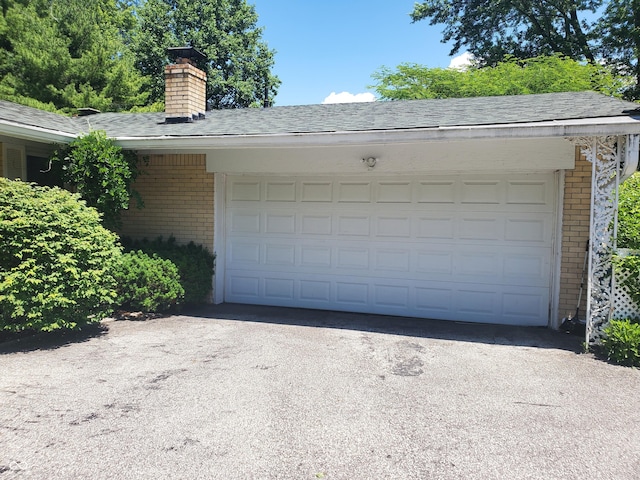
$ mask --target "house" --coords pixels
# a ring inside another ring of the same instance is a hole
[[[562,318],[575,311],[588,240],[587,336],[597,340],[600,326],[608,320],[612,307],[610,257],[617,185],[637,169],[640,131],[640,106],[591,92],[479,98],[279,107],[204,112],[204,76],[193,66],[184,62],[167,67],[167,112],[138,114],[101,113],[70,118],[0,101],[1,172],[10,177],[36,178],[54,143],[67,142],[93,129],[103,130],[121,146],[149,156],[149,163],[136,185],[147,207],[125,211],[122,234],[136,238],[174,235],[179,242],[196,241],[217,254],[213,301],[288,306],[475,322],[558,327]]]

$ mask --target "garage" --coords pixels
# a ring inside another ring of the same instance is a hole
[[[546,326],[549,321],[554,237],[557,218],[557,177],[552,171],[535,173],[431,175],[416,176],[364,175],[321,176],[227,175],[224,187],[224,239],[225,246],[224,301],[229,302],[309,308],[476,322]]]

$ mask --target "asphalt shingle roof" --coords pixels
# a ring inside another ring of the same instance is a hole
[[[164,124],[164,113],[104,113],[83,117],[69,118],[5,102],[0,102],[0,119],[71,133],[81,133],[94,129],[105,130],[109,136],[117,138],[132,137],[187,136],[277,135],[303,133],[346,132],[388,130],[522,123],[635,115],[640,115],[640,105],[591,92],[571,92],[533,95],[360,103],[272,107],[265,109],[242,109],[220,110],[207,112],[206,119],[184,124]]]
[[[70,134],[77,134],[79,130],[75,119],[62,115],[41,110],[21,105],[6,101],[0,100],[0,120],[5,120],[29,126],[37,127],[49,130],[62,132]]]

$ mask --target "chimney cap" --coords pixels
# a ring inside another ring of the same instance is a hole
[[[167,54],[174,60],[181,58],[188,59],[196,61],[201,60],[206,60],[206,55],[198,50],[194,47],[190,46],[186,46],[182,47],[171,47],[167,48]]]

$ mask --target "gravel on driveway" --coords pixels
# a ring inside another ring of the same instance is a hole
[[[453,323],[368,315],[222,304],[184,315],[141,321],[108,321],[91,335],[54,342],[37,338],[0,344],[0,479],[350,479],[640,479],[640,370],[612,365],[580,351],[580,338],[542,329]]]

